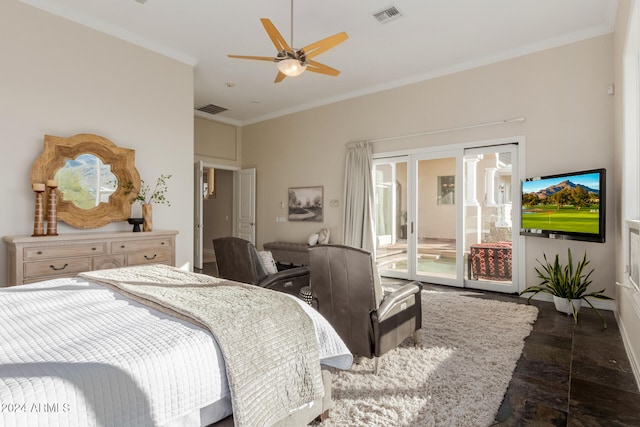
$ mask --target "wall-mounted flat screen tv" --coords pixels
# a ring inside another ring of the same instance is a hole
[[[522,202],[521,235],[561,239],[581,240],[601,243],[605,242],[605,208],[606,172],[604,168],[584,171],[567,173],[523,180],[521,188]]]

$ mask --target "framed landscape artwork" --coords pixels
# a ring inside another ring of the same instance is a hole
[[[323,222],[323,186],[305,187],[289,188],[288,193],[288,221],[304,221]]]
[[[437,205],[451,205],[455,204],[455,176],[438,176],[438,194]]]

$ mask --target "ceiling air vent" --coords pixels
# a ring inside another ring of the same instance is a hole
[[[373,17],[380,23],[386,23],[401,17],[403,16],[401,12],[394,5],[384,10],[374,13],[373,12]]]
[[[210,114],[215,114],[223,112],[228,110],[229,109],[223,107],[212,104],[208,104],[208,105],[201,107],[197,108],[198,111],[201,111]]]

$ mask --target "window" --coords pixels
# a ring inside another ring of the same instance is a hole
[[[639,265],[637,256],[638,246],[638,226],[640,218],[640,175],[638,169],[640,162],[640,13],[638,1],[634,1],[632,8],[630,23],[624,53],[624,102],[623,106],[624,116],[624,139],[623,143],[624,157],[622,207],[626,227],[623,244],[627,259],[628,280],[636,291],[640,291],[640,285],[638,278]]]

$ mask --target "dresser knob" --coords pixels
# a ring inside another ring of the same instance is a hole
[[[154,254],[153,257],[149,257],[146,255],[144,255],[144,258],[147,260],[152,260],[156,258],[157,256],[157,254]]]
[[[121,245],[121,249],[124,249],[125,247],[125,245]]]
[[[42,255],[43,252],[41,251],[37,251],[38,256],[39,255]]]
[[[95,247],[93,247],[92,250],[95,251],[98,249]]]
[[[57,271],[64,270],[68,265],[68,263],[65,263],[62,267],[58,268],[53,265],[49,265],[51,266],[49,267],[55,271]]]

